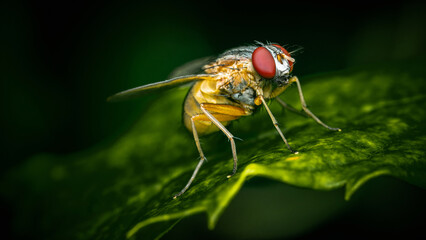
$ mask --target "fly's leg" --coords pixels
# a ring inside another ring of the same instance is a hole
[[[281,98],[277,97],[274,99],[284,108],[302,116],[306,117],[310,117],[309,115],[304,112],[302,112],[296,109],[282,100]]]
[[[264,96],[260,96],[262,95],[258,96],[262,102],[270,117],[272,121],[274,126],[278,132],[284,142],[289,150],[293,153],[296,154],[298,154],[298,152],[293,150],[290,146],[284,135],[279,127],[279,125],[277,121],[273,115],[263,97]]]
[[[297,77],[295,76],[293,76],[289,81],[290,83],[295,82],[297,86],[300,98],[301,104],[302,104],[302,108],[306,114],[307,114],[312,118],[319,124],[328,129],[334,131],[341,131],[341,129],[339,128],[334,128],[329,126],[324,123],[309,110],[305,101],[302,90],[301,85]]]
[[[200,160],[195,169],[191,177],[183,189],[177,194],[172,197],[175,199],[183,194],[189,187],[195,178],[203,163],[208,160],[205,157],[201,147],[198,135],[193,118],[191,118],[192,130],[195,142],[200,155]]]
[[[224,127],[222,123],[217,120],[211,113],[207,111],[205,107],[201,104],[200,108],[203,112],[213,124],[214,124],[226,135],[230,142],[233,156],[233,169],[232,174],[228,175],[227,178],[229,178],[233,176],[236,173],[237,169],[238,158],[237,157],[236,147],[234,139],[235,137]]]
[[[205,157],[201,147],[196,127],[195,122],[199,121],[204,122],[206,121],[211,122],[221,130],[228,138],[230,142],[233,155],[234,165],[232,174],[228,175],[227,178],[231,177],[236,173],[237,169],[237,161],[238,163],[236,148],[234,138],[235,138],[223,125],[220,121],[226,122],[234,120],[239,118],[247,114],[244,109],[230,105],[218,104],[214,104],[204,103],[199,105],[201,110],[202,110],[203,114],[196,115],[191,118],[191,126],[195,142],[200,155],[200,160],[191,177],[188,182],[185,186],[179,193],[174,196],[174,200],[175,199],[183,194],[190,186],[195,178],[203,163],[208,160]],[[209,112],[210,110],[213,114]]]

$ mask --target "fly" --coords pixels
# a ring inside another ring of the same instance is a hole
[[[238,160],[234,135],[226,128],[233,120],[252,115],[255,109],[263,105],[278,133],[289,150],[294,154],[299,153],[292,149],[280,128],[278,122],[265,101],[274,98],[280,105],[293,111],[283,100],[277,97],[282,93],[292,84],[296,84],[298,91],[303,111],[320,125],[332,131],[341,131],[341,128],[334,128],[325,124],[308,109],[303,95],[301,85],[297,77],[291,75],[295,60],[287,50],[281,45],[269,43],[265,44],[257,43],[257,45],[238,47],[226,51],[213,60],[208,62],[202,67],[203,73],[199,74],[184,75],[160,82],[148,84],[120,92],[108,98],[108,101],[117,101],[139,96],[151,90],[162,88],[173,87],[190,82],[193,84],[186,97],[183,110],[183,121],[185,126],[193,135],[200,159],[190,179],[181,191],[173,196],[176,198],[182,195],[190,186],[206,159],[198,137],[222,130],[230,142],[233,158],[233,171],[227,178],[231,177],[236,173]]]

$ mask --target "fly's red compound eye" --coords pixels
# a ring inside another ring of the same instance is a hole
[[[272,55],[269,50],[268,50],[264,47],[258,47],[253,51],[252,56],[252,62],[255,69],[258,74],[264,78],[269,79],[273,78],[275,77],[276,69],[274,57]]]
[[[277,44],[271,44],[274,46],[279,48],[286,56],[291,57],[290,53],[284,48],[281,46]],[[293,69],[293,63],[292,61],[288,61],[290,68],[290,73]]]

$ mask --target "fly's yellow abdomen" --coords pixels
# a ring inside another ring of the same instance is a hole
[[[187,95],[184,104],[183,119],[185,127],[190,131],[192,131],[192,127],[191,118],[194,118],[195,122],[194,123],[199,135],[206,135],[220,130],[211,122],[205,115],[201,109],[202,104],[213,104],[221,107],[210,112],[226,127],[230,121],[238,119],[242,116],[251,114],[234,105],[236,104],[225,97],[220,95],[220,91],[216,87],[216,82],[212,81],[201,81],[195,83]],[[234,108],[234,111],[223,113],[223,105],[224,106],[229,106]]]

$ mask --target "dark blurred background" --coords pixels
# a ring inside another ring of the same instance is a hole
[[[367,66],[424,61],[426,30],[426,4],[414,1],[395,1],[383,3],[355,3],[341,1],[337,3],[282,1],[245,2],[223,1],[215,2],[193,1],[159,1],[155,2],[129,1],[122,3],[111,1],[10,1],[1,3],[1,112],[1,174],[18,165],[34,154],[42,152],[65,154],[102,145],[115,139],[126,131],[156,96],[152,96],[123,104],[107,104],[105,98],[118,91],[155,81],[164,80],[173,69],[193,59],[218,54],[229,48],[259,41],[271,41],[304,48],[295,57],[297,61],[294,72],[300,77],[319,73]],[[7,210],[9,203],[2,203],[3,216],[9,220],[14,214]],[[337,223],[332,223],[322,230],[321,235],[335,227]],[[341,221],[349,221],[350,216]]]

